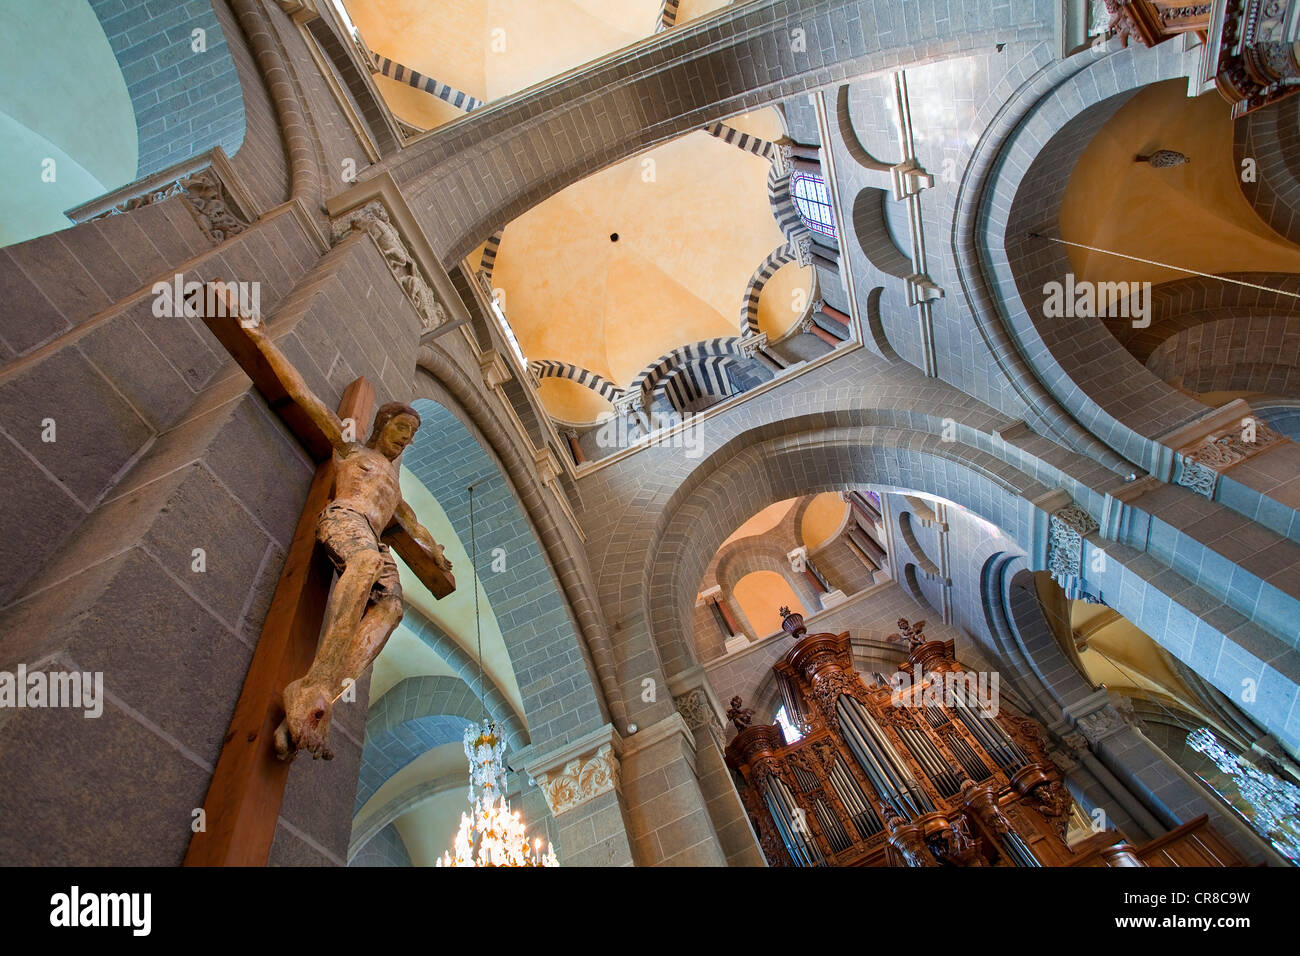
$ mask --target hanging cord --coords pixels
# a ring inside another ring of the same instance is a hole
[[[481,635],[481,616],[479,598],[479,581],[477,561],[476,532],[474,500],[474,490],[480,482],[476,482],[468,486],[471,541],[471,558],[474,587],[474,603],[478,668],[478,691],[483,709],[485,722],[490,722],[490,715],[486,706],[484,686],[484,676]]]
[[[1028,233],[1030,238],[1045,239],[1056,243],[1100,253],[1141,263],[1160,267],[1201,277],[1208,278],[1276,294],[1300,299],[1300,293],[1291,292],[1228,277],[1199,271],[1188,268],[1139,257],[1036,233]]]

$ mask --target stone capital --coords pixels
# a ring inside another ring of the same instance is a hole
[[[1128,729],[1132,718],[1131,704],[1124,698],[1114,698],[1106,689],[1102,689],[1064,708],[1065,714],[1091,747],[1095,747],[1107,739]]]
[[[692,732],[708,729],[720,746],[725,737],[723,719],[724,710],[712,691],[703,668],[696,666],[669,679],[668,683],[675,707]]]
[[[619,787],[623,741],[610,725],[606,725],[554,751],[530,759],[525,768],[541,789],[552,815],[556,817]]]

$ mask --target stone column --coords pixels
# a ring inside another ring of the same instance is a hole
[[[624,749],[622,738],[608,724],[553,751],[527,759],[526,770],[539,786],[558,829],[556,852],[563,866],[629,866],[634,862],[620,796],[621,756]]]
[[[1205,813],[1216,830],[1252,863],[1277,862],[1265,843],[1239,817],[1227,810],[1142,733],[1128,699],[1102,689],[1063,708],[1067,720],[1071,721],[1087,746],[1077,747],[1075,752],[1105,785],[1108,771],[1132,797],[1121,801],[1146,830],[1166,831]]]
[[[712,819],[700,778],[711,769],[707,754],[703,766],[697,763],[696,735],[676,709],[667,717],[641,730],[625,742],[622,791],[628,830],[637,866],[726,866],[727,858]]]
[[[695,736],[696,758],[700,789],[705,799],[708,812],[729,866],[763,866],[767,864],[723,756],[725,734],[722,716],[724,712],[708,683],[703,669],[697,666],[669,680],[669,685],[677,711]]]

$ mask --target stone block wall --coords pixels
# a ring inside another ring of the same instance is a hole
[[[140,445],[121,477],[89,474],[70,458],[70,475],[95,480],[96,508],[5,613],[0,629],[0,668],[12,671],[18,665],[103,672],[105,715],[89,720],[72,710],[9,711],[0,734],[0,777],[6,805],[0,819],[0,858],[9,863],[134,863],[147,862],[179,864],[189,843],[191,810],[201,806],[313,469],[295,440],[228,360],[219,360],[207,329],[148,315],[155,338],[130,325],[112,351],[126,368],[103,375],[103,391],[149,414],[131,435]],[[326,402],[335,405],[347,383],[363,373],[375,383],[379,402],[406,395],[414,369],[419,320],[370,238],[357,234],[343,241],[311,268],[267,322],[270,333]],[[365,713],[364,688],[358,705],[340,709],[334,727],[335,760],[325,765],[302,760],[293,769],[274,853],[276,860],[326,860],[341,864],[346,855]],[[116,421],[83,393],[74,369],[91,365],[80,349],[94,347],[95,336],[85,335],[13,380],[29,389],[26,401],[54,401],[64,417],[67,448],[96,463]],[[204,365],[188,364],[198,381],[129,378],[131,352],[151,343],[173,359],[199,347],[211,356]],[[238,247],[244,256],[278,226],[274,219],[248,231],[247,247],[229,244],[203,262],[203,278],[235,276],[225,256]],[[99,783],[83,803],[68,799],[70,781],[78,772]],[[365,302],[368,335],[354,338],[358,301]],[[258,261],[269,272],[279,260],[268,246]],[[279,242],[279,255],[292,256],[292,242]]]

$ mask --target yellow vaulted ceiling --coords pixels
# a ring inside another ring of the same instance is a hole
[[[654,359],[679,346],[709,338],[736,336],[749,279],[765,258],[785,240],[774,222],[767,196],[768,161],[698,131],[606,169],[548,199],[508,225],[497,259],[492,284],[505,292],[502,307],[528,359],[553,359],[584,367],[624,386]],[[372,51],[489,103],[653,35],[662,0],[343,0],[351,19]],[[802,317],[812,287],[812,271],[790,263],[768,280],[759,303],[760,329],[777,338]],[[438,126],[464,115],[430,94],[382,76],[374,78],[394,114],[424,129]],[[597,394],[569,381],[549,378],[541,383],[541,398],[556,419],[589,423],[611,409]],[[784,135],[778,112],[770,109],[727,120],[729,126],[770,141]],[[729,5],[725,0],[681,0],[677,22],[681,24]],[[481,248],[469,260],[478,265]]]
[[[504,292],[503,308],[528,360],[553,359],[581,366],[624,387],[653,360],[679,346],[706,339],[739,335],[740,310],[752,275],[769,254],[785,241],[773,218],[767,195],[769,162],[698,131],[610,167],[556,194],[507,225],[496,261],[492,284]],[[811,271],[789,263],[768,280],[760,300],[760,328],[775,339],[800,319],[811,288]],[[608,406],[574,384],[547,381],[541,394],[552,414],[567,421],[589,421]],[[779,138],[781,125],[774,110],[736,120],[730,124],[765,137]]]
[[[662,0],[343,0],[349,15],[370,49],[477,98],[488,102],[514,93],[651,36],[660,14]],[[433,128],[464,114],[430,96],[382,76],[375,81],[396,115],[420,127]],[[679,24],[727,5],[727,0],[681,0],[678,19]]]
[[[1059,219],[1062,236],[1068,240],[1210,273],[1242,271],[1295,271],[1300,268],[1300,249],[1275,234],[1255,213],[1241,192],[1240,168],[1233,156],[1233,123],[1228,105],[1214,92],[1188,99],[1185,80],[1172,80],[1146,88],[1134,96],[1103,127],[1079,159],[1065,192]],[[1078,279],[1093,281],[1147,281],[1158,283],[1186,277],[1184,273],[1070,247],[1068,252]],[[1162,148],[1183,152],[1191,162],[1175,168],[1158,169],[1134,159]]]

